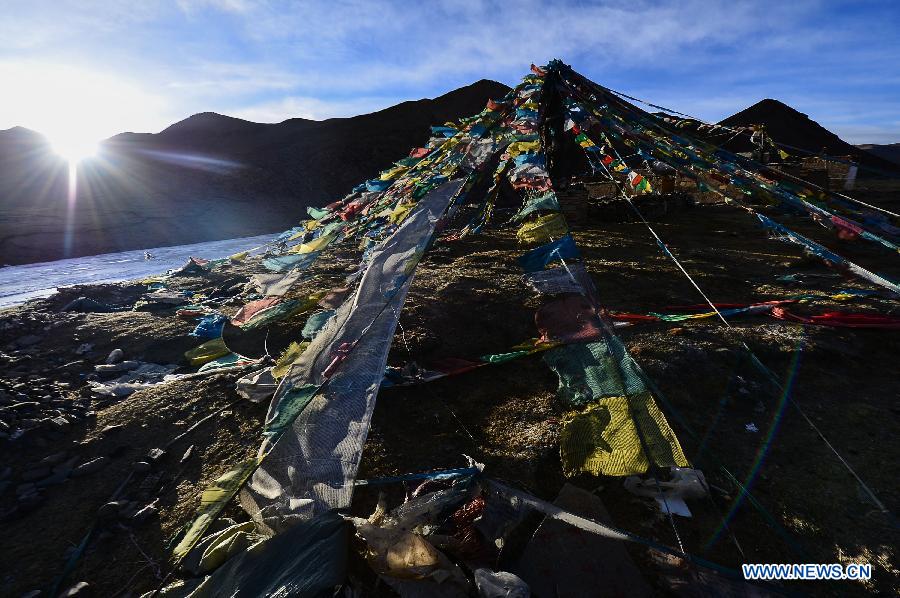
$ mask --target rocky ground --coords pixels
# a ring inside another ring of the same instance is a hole
[[[195,322],[175,317],[174,310],[79,314],[59,312],[68,301],[83,295],[115,305],[131,305],[147,288],[141,283],[63,289],[52,297],[0,312],[0,507],[5,542],[0,543],[0,595],[18,596],[41,588],[45,597],[85,537],[84,550],[60,590],[84,581],[95,596],[136,595],[156,587],[168,571],[169,541],[193,517],[200,490],[234,464],[257,451],[266,406],[239,399],[233,384],[242,373],[228,372],[169,382],[118,399],[96,395],[88,384],[113,350],[121,348],[124,359],[178,365],[177,373],[190,373],[182,354],[200,342],[188,335]],[[870,562],[875,572],[872,582],[809,582],[797,589],[817,595],[895,595],[900,589],[898,530],[873,504],[819,436],[789,403],[784,405],[736,349],[742,341],[788,385],[806,414],[894,514],[900,511],[897,359],[900,337],[897,332],[803,326],[762,316],[735,317],[729,328],[716,319],[641,324],[619,329],[622,339],[662,392],[663,408],[693,465],[703,470],[714,489],[713,501],[691,503],[693,519],[676,518],[677,533],[687,551],[734,568],[742,562]],[[466,454],[486,464],[486,473],[552,501],[563,484],[558,449],[558,425],[564,410],[554,397],[558,379],[537,355],[418,386],[387,389],[380,394],[360,473],[362,479],[464,465]],[[505,352],[518,342],[537,336],[533,314],[540,303],[522,282],[514,231],[494,229],[462,241],[439,243],[419,267],[389,359],[391,365]],[[768,239],[749,215],[728,206],[706,205],[672,211],[652,224],[702,288],[716,302],[754,302],[812,293],[821,299],[795,310],[801,313],[842,310],[899,314],[896,300],[882,294],[846,303],[826,298],[838,288],[873,289],[860,281],[841,279],[795,246]],[[642,313],[703,302],[693,287],[662,253],[642,223],[586,221],[573,230],[604,304],[609,310]],[[678,545],[673,528],[652,502],[626,493],[620,479],[582,476],[571,481],[601,497],[617,526],[670,545]],[[896,256],[861,241],[843,243],[801,217],[779,217],[782,222],[881,274],[900,280]],[[170,279],[172,289],[216,289],[215,302],[226,315],[237,311],[246,280],[259,266],[248,264],[205,275]],[[233,350],[248,356],[277,355],[300,334],[304,318],[248,333],[229,328],[224,336]],[[354,265],[358,252],[350,246],[321,258],[297,293],[335,287]],[[628,547],[649,582],[662,593],[672,591],[653,554]],[[732,508],[738,496],[722,467],[746,483],[782,531],[775,531],[747,500]],[[359,491],[352,512],[366,516],[375,505],[375,492]],[[247,517],[233,504],[225,516],[239,520]]]

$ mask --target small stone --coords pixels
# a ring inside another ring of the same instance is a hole
[[[63,451],[58,453],[53,453],[52,455],[48,455],[39,461],[41,465],[58,465],[66,460],[66,453],[67,452]]]
[[[138,461],[133,464],[133,470],[137,473],[144,473],[148,472],[152,468],[150,464],[144,461]]]
[[[24,481],[29,482],[38,480],[43,478],[49,475],[52,469],[48,466],[40,466],[23,472],[20,477]]]
[[[61,416],[50,418],[44,420],[50,428],[60,431],[65,431],[72,425],[65,417]]]
[[[156,461],[165,455],[165,451],[161,449],[157,448],[152,448],[148,453],[148,458],[152,461]]]
[[[81,355],[85,354],[93,350],[94,345],[90,343],[81,343],[75,351],[76,354]]]
[[[60,471],[41,480],[37,482],[36,487],[44,487],[61,484],[67,480],[69,476],[70,471]]]
[[[22,495],[30,494],[36,492],[36,484],[29,482],[27,483],[21,484],[16,487],[16,494],[21,496]]]
[[[18,498],[18,504],[21,509],[29,510],[36,507],[43,502],[43,497],[35,491],[34,493],[19,495]]]
[[[30,346],[39,343],[42,339],[42,337],[35,335],[26,335],[17,339],[16,344],[21,347]]]
[[[183,463],[190,459],[192,455],[194,447],[194,445],[190,445],[183,455],[180,461],[182,463]]]
[[[98,510],[98,517],[105,520],[116,518],[124,506],[126,506],[128,501],[112,501],[101,506]]]
[[[124,357],[124,353],[121,349],[117,348],[110,352],[108,356],[105,361],[106,364],[114,364],[122,361]]]
[[[77,456],[71,458],[65,462],[54,466],[52,470],[54,474],[59,473],[62,471],[66,471],[68,476],[74,468],[78,458]]]
[[[124,428],[124,425],[120,424],[115,424],[113,425],[108,425],[101,429],[100,434],[104,436],[118,432]]]
[[[94,473],[106,466],[109,460],[108,457],[101,456],[76,467],[71,473],[71,477],[80,477]]]
[[[134,521],[138,523],[142,522],[154,516],[158,515],[158,509],[156,506],[157,499],[152,503],[145,506],[137,511],[131,518]]]
[[[59,598],[72,598],[76,597],[81,598],[86,598],[90,593],[90,585],[86,582],[82,581],[74,585],[61,594]]]

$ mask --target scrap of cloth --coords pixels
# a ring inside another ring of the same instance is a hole
[[[290,270],[302,270],[307,268],[314,263],[320,252],[310,252],[312,253],[284,255],[272,257],[265,259],[262,263],[264,267],[273,272],[286,272]]]
[[[587,472],[593,475],[624,476],[645,473],[651,464],[656,467],[689,466],[675,435],[650,393],[644,392],[636,395],[605,397],[581,410],[569,412],[563,417],[560,435],[560,453],[564,475],[572,476]]]
[[[578,281],[579,276],[586,275],[583,264],[573,263],[563,267],[558,267],[530,273],[523,276],[523,280],[538,294],[545,295],[572,293],[584,294],[585,290]]]
[[[772,315],[777,318],[809,325],[820,325],[836,327],[865,328],[895,330],[900,330],[900,318],[881,314],[853,313],[830,312],[806,317],[789,312],[786,308],[778,307],[772,307]]]
[[[571,295],[550,302],[539,308],[535,315],[535,323],[540,333],[542,342],[548,342],[552,341],[570,343],[582,342],[600,337],[602,333],[598,325],[599,319],[594,307],[588,299],[581,295]]]
[[[561,208],[555,193],[549,191],[529,198],[524,205],[512,219],[513,222],[518,222],[522,220],[527,216],[537,211],[544,211],[559,212]]]
[[[536,272],[542,270],[549,264],[555,261],[573,259],[581,256],[572,236],[567,234],[557,240],[533,249],[521,256],[518,260],[519,264],[527,273]]]
[[[261,295],[266,296],[282,296],[290,290],[302,275],[302,270],[292,270],[286,273],[262,274],[254,274],[251,279],[254,285]]]
[[[272,307],[280,302],[282,298],[276,297],[268,297],[266,298],[250,302],[245,305],[232,317],[231,322],[236,326],[240,326],[250,321],[257,313]]]
[[[538,218],[523,224],[517,232],[517,237],[520,243],[544,243],[565,236],[568,232],[568,227],[564,218],[560,213],[553,213]]]
[[[269,517],[307,519],[328,511],[349,506],[355,478],[400,312],[419,260],[432,237],[436,223],[446,210],[463,181],[455,180],[444,184],[425,195],[402,225],[374,251],[356,292],[348,297],[321,331],[290,367],[274,396],[267,417],[267,422],[280,422],[278,427],[285,430],[272,445],[265,440],[259,452],[266,457],[241,494],[241,505],[257,522]],[[310,388],[314,391],[300,393],[302,409],[293,409],[293,395]]]
[[[619,476],[644,473],[651,464],[662,467],[689,466],[676,436],[645,386],[636,364],[617,337],[611,335],[602,341],[561,346],[548,351],[543,360],[559,375],[558,399],[575,409],[563,418],[560,436],[560,452],[564,473],[569,476],[585,473]]]

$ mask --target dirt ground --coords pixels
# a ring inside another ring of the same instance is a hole
[[[195,324],[168,311],[73,314],[58,310],[79,295],[126,306],[147,289],[137,283],[63,289],[52,297],[0,312],[0,395],[5,435],[0,442],[0,510],[5,539],[0,545],[0,595],[14,596],[54,585],[74,547],[93,529],[83,554],[61,588],[86,580],[96,596],[136,595],[156,587],[168,570],[169,542],[194,514],[201,489],[234,464],[256,452],[267,405],[240,400],[234,389],[237,372],[166,383],[117,401],[91,395],[84,380],[112,349],[121,348],[128,359],[184,365],[182,353],[200,343],[187,335]],[[892,595],[900,594],[900,559],[897,527],[876,506],[794,406],[775,394],[738,348],[743,341],[791,390],[793,399],[893,514],[900,511],[900,385],[897,378],[898,332],[804,326],[763,316],[735,317],[728,326],[716,319],[640,324],[617,329],[630,351],[660,389],[661,406],[694,467],[701,469],[714,489],[712,500],[691,502],[694,518],[676,518],[677,533],[686,551],[735,569],[743,562],[869,562],[874,568],[871,582],[807,582],[788,589],[819,596]],[[380,394],[359,475],[360,479],[462,466],[467,454],[486,465],[485,473],[552,501],[564,483],[559,456],[558,427],[564,409],[554,396],[559,381],[538,355],[417,386],[384,389]],[[533,315],[540,302],[522,281],[514,230],[497,226],[457,242],[439,242],[418,268],[390,354],[389,365],[507,352],[516,343],[538,336]],[[797,246],[770,239],[749,214],[723,204],[674,210],[651,224],[712,301],[749,303],[812,293],[823,298],[793,310],[800,313],[842,310],[899,314],[897,300],[885,294],[844,302],[825,297],[839,288],[874,289],[866,282],[840,278]],[[573,232],[606,309],[640,314],[704,300],[663,253],[642,222],[586,222],[573,226]],[[625,492],[621,479],[581,476],[570,481],[600,497],[617,526],[673,547],[678,545],[672,526],[651,502]],[[896,255],[862,241],[844,242],[804,218],[778,215],[781,222],[888,278],[900,279]],[[248,356],[276,355],[301,334],[303,317],[251,333],[225,332],[231,349]],[[336,287],[358,258],[358,251],[347,246],[321,257],[297,293]],[[250,264],[202,276],[171,279],[174,289],[231,288],[262,267]],[[28,501],[17,500],[18,487],[51,474],[53,466],[74,467],[98,457],[107,457],[98,471],[38,488]],[[97,512],[113,498],[130,501],[131,510],[153,503],[159,511],[139,524]],[[647,580],[663,595],[672,591],[651,553],[629,545]],[[775,527],[747,500],[742,501],[726,470],[747,485]],[[375,492],[359,491],[351,512],[367,516],[375,503]],[[232,315],[242,302],[224,295],[221,311]],[[247,517],[233,504],[225,514],[238,520]],[[223,411],[177,438],[202,418],[226,406]],[[165,447],[167,454],[152,461],[147,451]],[[801,282],[785,282],[778,277],[799,273]],[[883,202],[886,191],[875,188],[869,192]],[[94,346],[84,354],[75,353],[83,342]],[[153,462],[135,470],[135,461]]]

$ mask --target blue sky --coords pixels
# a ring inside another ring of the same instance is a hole
[[[191,114],[209,110],[269,123],[297,116],[318,119],[373,111],[411,98],[432,97],[484,77],[512,84],[528,71],[529,64],[558,57],[598,83],[710,120],[717,120],[766,97],[781,99],[853,143],[900,141],[900,1],[697,1],[665,2],[511,1],[351,1],[180,0],[176,1],[4,0],[0,31],[0,129],[22,124],[49,134],[105,136],[125,130],[154,132]]]

